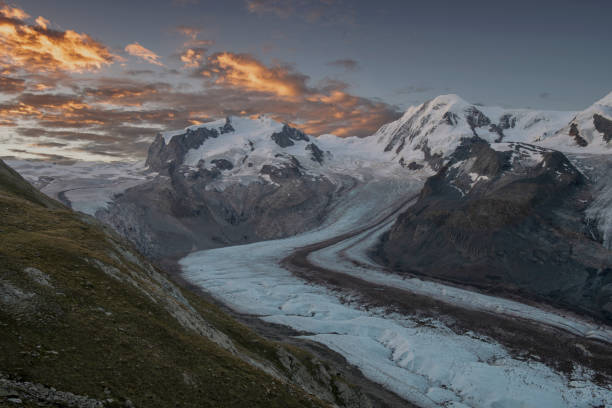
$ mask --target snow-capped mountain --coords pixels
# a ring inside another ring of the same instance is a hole
[[[598,154],[607,153],[612,153],[612,92],[598,101],[588,108],[578,113],[562,128],[556,132],[550,137],[542,141],[542,145],[566,152],[586,153],[585,152]]]
[[[598,153],[612,153],[612,93],[582,112],[545,111],[479,106],[468,102],[456,95],[442,95],[420,105],[410,107],[401,118],[383,126],[372,136],[364,138],[341,138],[331,135],[324,135],[316,138],[264,116],[255,119],[243,117],[228,118],[160,134],[150,149],[147,164],[156,171],[167,169],[171,166],[184,166],[187,171],[203,166],[210,171],[221,171],[224,181],[262,177],[261,168],[265,166],[292,165],[297,159],[301,169],[314,175],[320,175],[332,169],[344,171],[364,166],[395,163],[412,170],[427,168],[436,172],[464,139],[476,136],[490,143],[509,142],[528,143],[565,152]]]
[[[440,167],[444,159],[460,145],[462,139],[477,136],[491,143],[500,142],[520,142],[538,145],[565,152],[612,153],[612,93],[582,112],[543,111],[479,106],[469,103],[456,95],[442,95],[417,106],[410,107],[401,118],[380,128],[373,137],[382,145],[385,152],[391,153],[392,160],[396,160],[405,165],[416,165],[424,161],[435,169]]]
[[[487,143],[480,138],[466,139],[450,156],[448,164],[426,182],[418,201],[398,218],[379,248],[380,258],[394,270],[416,273],[473,285],[493,291],[511,293],[518,288],[533,296],[540,296],[592,314],[602,318],[612,318],[612,298],[605,268],[609,251],[602,243],[600,233],[593,223],[585,222],[585,211],[592,201],[593,187],[562,152],[518,142]],[[586,270],[599,271],[593,274],[582,273]]]
[[[478,106],[467,102],[456,95],[443,95],[408,109],[400,119],[382,126],[373,136],[341,138],[332,135],[312,136],[265,116],[256,118],[236,117],[222,119],[158,135],[149,150],[144,175],[130,174],[125,183],[112,190],[96,178],[79,177],[78,185],[62,176],[48,178],[48,174],[72,173],[72,171],[48,172],[41,166],[22,165],[20,170],[32,181],[44,184],[44,188],[75,208],[82,208],[101,217],[138,244],[143,252],[160,254],[183,253],[190,250],[290,235],[315,227],[324,216],[335,197],[350,190],[354,184],[373,179],[415,177],[423,179],[436,173],[449,163],[451,156],[464,141],[476,137],[492,145],[511,142],[535,145],[564,152],[611,153],[612,93],[582,112],[539,111]],[[597,210],[586,211],[600,225],[608,225],[605,205],[600,204]],[[594,200],[603,204],[609,201],[597,193]],[[610,191],[606,184],[598,187],[598,191]],[[158,245],[162,240],[173,241],[172,245]],[[602,234],[608,238],[611,234],[607,228]],[[208,230],[205,235],[196,232],[203,229]],[[594,167],[589,163],[579,169]]]
[[[262,178],[270,180],[271,165],[280,168],[291,168],[298,172],[314,175],[319,172],[326,156],[314,139],[296,129],[263,116],[256,119],[244,118],[228,118],[190,127],[180,131],[168,132],[158,135],[150,148],[146,164],[153,170],[166,174],[181,168],[185,175],[200,171],[208,172],[215,179],[222,179],[227,183],[234,181],[246,182],[258,180]]]
[[[282,167],[296,167],[300,172],[313,176],[327,175],[333,178],[332,173],[349,173],[365,167],[387,167],[395,165],[388,154],[384,152],[380,143],[374,138],[360,138],[356,137],[342,138],[332,135],[310,136],[297,129],[264,116],[258,118],[232,117],[189,127],[183,130],[160,133],[150,147],[146,164],[150,169],[163,173],[182,167],[185,172],[193,171],[198,168],[218,173],[219,180],[248,182],[259,180],[269,170],[269,166]]]

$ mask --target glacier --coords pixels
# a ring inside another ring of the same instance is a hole
[[[421,407],[479,407],[488,408],[511,407],[589,407],[605,404],[612,399],[612,391],[594,383],[588,370],[578,368],[570,379],[537,361],[520,360],[510,355],[502,346],[491,339],[471,333],[457,334],[440,321],[431,318],[426,324],[413,316],[362,307],[356,300],[321,286],[314,285],[297,277],[279,265],[280,261],[298,248],[340,235],[389,216],[392,208],[398,208],[408,193],[418,191],[422,183],[419,178],[392,177],[383,182],[376,178],[367,179],[338,202],[326,223],[314,231],[284,239],[196,252],[180,261],[185,277],[237,312],[257,316],[267,322],[281,324],[306,333],[303,337],[316,341],[339,353],[362,371],[363,375]],[[327,255],[317,259],[327,267],[343,268],[342,263]],[[492,305],[500,302],[493,298]]]

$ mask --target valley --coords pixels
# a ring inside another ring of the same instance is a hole
[[[444,95],[408,110],[403,116],[367,138],[314,137],[264,116],[228,118],[156,136],[145,164],[62,164],[8,160],[9,164],[44,193],[109,225],[151,261],[176,268],[184,281],[248,321],[258,319],[272,327],[287,327],[281,338],[318,343],[354,366],[366,379],[418,407],[596,407],[612,400],[612,256],[610,252],[610,147],[603,121],[612,116],[612,93],[582,112],[544,112],[475,106],[454,95]]]

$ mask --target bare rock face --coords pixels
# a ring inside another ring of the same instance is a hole
[[[612,140],[612,121],[598,114],[593,115],[593,120],[595,128],[598,132],[602,133],[602,136],[605,142],[608,143]]]
[[[471,106],[466,111],[466,118],[467,122],[475,136],[478,136],[476,132],[477,128],[485,127],[491,125],[491,120],[487,116],[474,106]]]
[[[316,144],[312,143],[311,143],[306,146],[306,150],[309,150],[311,153],[311,160],[320,163],[318,164],[322,164],[324,160],[324,153]]]
[[[577,145],[583,147],[587,147],[588,143],[580,134],[578,127],[576,123],[572,123],[570,126],[569,135],[573,137]]]
[[[274,140],[280,147],[284,148],[295,145],[294,141],[310,141],[309,137],[301,131],[297,129],[291,127],[285,124],[280,132],[276,132],[271,135],[272,140]]]
[[[416,204],[400,216],[392,228],[384,237],[378,249],[379,258],[398,273],[413,273],[478,287],[493,292],[547,301],[612,321],[612,267],[608,251],[585,218],[584,211],[591,199],[589,183],[562,153],[520,143],[507,143],[500,152],[479,138],[464,141],[444,167],[427,181]]]

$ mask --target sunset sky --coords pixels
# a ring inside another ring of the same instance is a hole
[[[471,102],[504,106],[567,110],[581,110],[612,90],[612,54],[610,50],[612,1],[441,1],[382,0],[378,1],[338,0],[150,0],[144,1],[26,0],[0,3],[0,155],[48,159],[121,160],[141,158],[157,131],[188,126],[226,115],[267,115],[293,124],[314,135],[332,133],[343,136],[372,134],[379,126],[398,117],[409,106],[441,94],[455,92]]]

